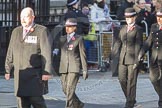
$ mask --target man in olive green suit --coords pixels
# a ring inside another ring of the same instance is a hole
[[[139,61],[142,60],[145,53],[145,52],[150,51],[149,54],[150,58],[149,56],[149,76],[151,81],[153,85],[155,90],[157,93],[159,97],[159,101],[158,102],[159,108],[162,108],[162,9],[158,10],[156,14],[157,22],[158,23],[152,24],[151,29],[150,35],[149,36],[145,42],[141,50],[140,51],[138,58]]]
[[[46,27],[39,25],[34,23],[34,13],[32,9],[28,7],[22,10],[20,15],[21,23],[22,26],[16,27],[12,32],[11,38],[8,49],[5,64],[6,73],[5,76],[6,80],[10,80],[10,73],[13,67],[14,69],[14,78],[15,94],[17,98],[18,104],[18,108],[31,108],[32,105],[33,107],[34,108],[47,108],[45,102],[45,101],[42,95],[46,94],[48,91],[47,86],[47,82],[48,80],[51,76],[52,67],[51,62],[51,44],[49,40],[49,35]]]
[[[136,102],[136,90],[137,78],[139,70],[137,67],[138,61],[138,55],[143,42],[143,32],[141,28],[137,25],[135,24],[136,14],[135,10],[132,8],[127,8],[125,11],[126,22],[127,24],[122,27],[119,33],[119,36],[114,45],[114,54],[118,54],[115,52],[119,51],[120,52],[119,59],[118,78],[122,89],[126,98],[126,101],[125,108],[133,108]]]
[[[77,24],[77,20],[73,18],[68,18],[65,24],[66,28],[66,31],[67,35],[63,36],[61,36],[60,40],[61,58],[60,63],[60,67],[59,71],[61,75],[61,79],[63,91],[65,93],[66,97],[66,104],[65,108],[83,108],[84,104],[80,101],[76,94],[75,95],[76,86],[78,82],[81,71],[83,71],[83,78],[86,79],[87,79],[88,76],[87,71],[87,65],[85,51],[83,40],[82,36],[76,34],[75,32]]]

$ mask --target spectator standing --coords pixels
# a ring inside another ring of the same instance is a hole
[[[51,60],[51,44],[49,40],[50,36],[46,27],[34,23],[34,17],[35,19],[34,13],[32,9],[28,7],[25,7],[21,12],[20,16],[21,22],[21,26],[15,28],[12,32],[11,38],[8,49],[5,64],[6,73],[5,74],[5,79],[8,80],[10,79],[10,74],[12,69],[14,68],[14,80],[15,94],[17,98],[18,106],[18,108],[31,108],[31,104],[34,108],[47,108],[45,102],[45,101],[42,95],[48,93],[47,84],[47,82],[51,76],[52,67]]]
[[[63,91],[66,96],[66,104],[65,108],[83,108],[84,104],[85,103],[81,102],[75,93],[76,88],[80,75],[81,71],[83,71],[83,78],[86,80],[88,78],[87,67],[86,57],[84,45],[83,38],[84,37],[80,36],[75,32],[77,28],[77,20],[73,18],[68,18],[65,24],[66,28],[66,35],[61,37],[60,39],[60,43],[61,55],[60,67],[59,71],[61,75],[61,79],[62,87]]]
[[[97,47],[96,49],[97,44],[96,42],[97,38],[94,24],[92,21],[90,24],[90,28],[88,34],[83,37],[84,38],[84,42],[86,51],[87,62],[90,61],[91,61],[91,63],[88,63],[89,70],[92,66],[93,67],[92,65],[94,65],[94,63],[92,63],[92,61],[96,62],[97,60],[97,52],[96,54],[97,49],[96,51]],[[88,5],[89,4],[83,4],[82,8],[82,12],[86,15],[88,16],[89,19],[90,17],[90,9]],[[94,66],[96,68],[98,66]]]
[[[152,0],[151,11],[152,22],[155,23],[157,22],[156,14],[157,10],[159,10],[162,6],[162,1],[160,0]]]
[[[152,25],[151,9],[151,4],[147,4],[145,0],[137,0],[134,6],[133,7],[137,13],[136,24],[142,27],[144,31],[146,31],[146,27],[148,30],[148,34],[149,33],[151,25]],[[147,27],[144,25],[146,24],[142,23],[142,21],[146,21],[147,25]]]
[[[127,8],[125,11],[125,17],[127,25],[124,25],[121,29],[119,33],[119,35],[114,45],[114,50],[113,48],[112,54],[118,54],[117,52],[119,52],[119,60],[118,74],[118,78],[122,89],[125,95],[126,101],[125,108],[132,108],[135,106],[136,100],[136,92],[137,78],[139,70],[137,66],[138,60],[137,58],[143,41],[143,33],[141,27],[135,24],[136,14],[135,10],[132,8]]]
[[[159,10],[160,9],[162,4],[161,5],[162,1],[160,0],[153,0],[151,1],[152,5],[152,13],[153,11],[156,15],[157,10]]]
[[[99,31],[101,29],[104,31],[109,31],[111,29],[112,23],[111,21],[112,19],[110,16],[108,7],[107,6],[104,1],[105,0],[96,0],[94,4],[90,7],[90,22],[94,22],[96,24],[95,27],[96,31]],[[99,27],[101,26],[102,28]],[[109,21],[111,22],[108,22]]]
[[[83,5],[82,3],[82,9],[81,9],[83,14],[87,16],[89,20],[90,9],[88,4],[84,3]]]
[[[94,0],[81,0],[80,3],[81,5],[81,7],[82,9],[84,4],[92,5],[94,2]]]
[[[133,7],[133,6],[135,2],[135,0],[126,0],[121,4],[122,5],[118,7],[117,12],[117,19],[120,20],[125,20],[125,18],[124,13],[126,8]]]
[[[139,62],[140,61],[142,60],[145,53],[145,52],[150,51],[150,52],[149,56],[150,55],[149,59],[150,57],[149,63],[150,61],[149,65],[150,63],[149,70],[149,76],[151,81],[153,85],[155,90],[157,93],[159,97],[159,99],[158,103],[159,107],[157,108],[162,108],[162,53],[161,55],[162,51],[162,36],[161,38],[162,34],[162,9],[161,9],[156,12],[157,23],[154,23],[151,27],[151,31],[149,36],[145,42],[141,50],[140,51],[138,58]]]
[[[79,10],[79,0],[67,0],[67,7],[68,9],[66,13],[65,14],[65,19],[64,17],[65,22],[68,18],[76,18],[78,22],[77,29],[76,33],[80,35],[84,35],[88,34],[89,30],[89,20],[87,16],[83,14],[81,10]]]

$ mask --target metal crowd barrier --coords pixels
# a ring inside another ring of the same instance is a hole
[[[98,62],[99,56],[98,57],[99,51],[99,43],[97,34],[88,34],[91,35],[93,38],[93,36],[97,38],[97,40],[85,40],[86,55],[87,55],[88,69],[90,71],[100,71],[98,67],[99,61]]]
[[[107,31],[103,30],[101,25],[100,24],[99,39],[99,44],[100,42],[99,47],[100,51],[99,49],[100,56],[99,60],[100,70],[101,71],[107,71],[108,68],[110,68],[109,58],[111,53],[113,42],[114,44],[114,28],[112,27],[111,30]],[[114,23],[111,25],[113,26],[114,25],[115,27],[119,27],[122,25],[119,23],[122,23],[118,20],[113,20],[108,22]]]
[[[148,30],[148,26],[146,21],[142,20],[141,23],[144,23],[145,27],[145,33],[146,39],[149,35]],[[149,51],[147,51],[145,61],[144,59],[144,63],[147,63],[147,69],[148,69],[150,64],[149,63]]]
[[[117,20],[114,20],[110,21],[103,21],[99,23],[99,31],[96,32],[97,39],[96,41],[97,45],[96,49],[97,48],[96,52],[88,52],[91,53],[95,53],[97,54],[97,58],[96,61],[89,61],[88,59],[88,63],[93,63],[98,65],[98,68],[93,69],[89,69],[89,71],[102,71],[100,72],[108,71],[106,70],[110,67],[108,62],[109,56],[111,52],[111,49],[113,41],[113,30],[103,30],[102,25],[101,23],[104,22],[112,22],[121,23]]]
[[[95,61],[88,61],[88,63],[93,63],[98,64],[98,68],[96,69],[88,69],[91,71],[99,71],[104,72],[102,71],[107,71],[108,68],[106,64],[108,64],[110,63],[107,63],[109,58],[109,54],[111,53],[112,47],[114,40],[114,35],[113,37],[114,31],[115,30],[105,31],[103,30],[101,25],[99,22],[99,30],[96,35],[97,37],[97,49],[95,53],[97,53],[97,60]],[[143,36],[146,36],[146,38],[149,36],[148,31],[148,27],[146,21],[144,21],[140,22],[145,24],[145,33],[143,33]],[[149,52],[147,52],[146,56],[146,60],[145,58],[144,63],[146,63],[148,68],[149,66]],[[113,20],[110,22],[115,22],[120,24],[121,22],[122,21],[117,20]],[[122,20],[123,23],[124,21]],[[91,51],[90,53],[92,53]],[[121,28],[121,25],[120,26]]]

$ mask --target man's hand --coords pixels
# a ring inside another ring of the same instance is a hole
[[[88,77],[88,73],[85,71],[83,71],[83,78],[85,81]]]
[[[52,76],[50,75],[42,75],[42,80],[45,81],[49,80]]]
[[[10,80],[10,74],[6,73],[5,75],[5,79],[8,80]]]
[[[53,55],[58,55],[59,51],[59,49],[54,49],[53,51]]]
[[[144,56],[140,55],[138,57],[138,62],[142,62],[143,61],[143,57]]]
[[[133,66],[133,70],[137,68],[137,64],[134,64]]]

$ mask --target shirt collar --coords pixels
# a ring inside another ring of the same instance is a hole
[[[129,25],[127,26],[131,27],[135,25],[135,22]]]
[[[75,33],[76,32],[71,32],[73,33],[68,34],[68,36],[73,37]]]
[[[30,30],[34,24],[33,22],[29,27],[25,28],[22,28],[28,31],[30,31]]]

